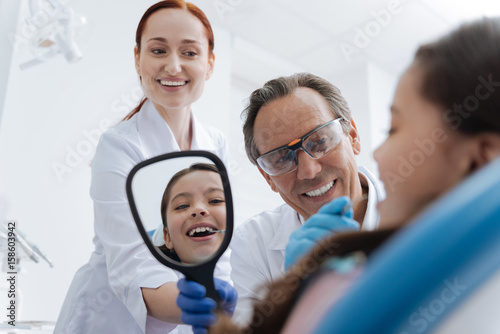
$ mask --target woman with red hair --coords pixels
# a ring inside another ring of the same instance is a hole
[[[180,274],[160,264],[149,252],[138,231],[131,214],[125,190],[126,179],[131,169],[140,162],[158,155],[184,150],[207,150],[217,155],[227,163],[227,148],[225,138],[218,130],[204,126],[197,121],[191,110],[191,105],[200,98],[206,81],[211,77],[214,65],[214,38],[212,29],[206,16],[198,7],[182,0],[164,0],[153,5],[144,14],[137,28],[135,53],[135,65],[145,97],[138,106],[124,120],[101,136],[92,165],[92,176],[90,193],[94,203],[95,248],[88,263],[78,270],[70,287],[56,325],[55,333],[179,333],[192,330],[187,326],[181,326],[180,311],[176,304],[178,290],[176,285]],[[228,257],[223,255],[216,269],[216,276],[230,282]]]

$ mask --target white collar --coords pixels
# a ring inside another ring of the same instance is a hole
[[[380,185],[377,180],[372,173],[362,166],[358,166],[358,172],[362,186],[368,187],[368,197],[367,206],[361,230],[374,230],[378,227],[379,219],[379,215],[377,207],[378,202],[382,199],[382,193]]]
[[[302,225],[304,221],[303,217],[301,216],[293,209],[287,204],[285,204],[280,207],[280,215],[281,213],[280,221],[272,239],[268,245],[268,249],[273,250],[280,250],[284,251],[288,242],[291,233]]]
[[[191,122],[193,130],[193,137],[192,139],[191,150],[206,150],[214,152],[218,149],[216,147],[214,144],[213,138],[210,136],[206,128],[203,126],[201,124],[194,115],[194,113],[191,113]]]
[[[137,121],[138,131],[145,158],[146,159],[167,153],[180,151],[180,148],[170,128],[165,120],[161,116],[151,101],[147,100],[142,107],[137,116]],[[207,131],[197,120],[191,110],[190,120],[193,130],[193,136],[191,146],[191,150],[206,150],[215,151],[216,149],[212,139]]]

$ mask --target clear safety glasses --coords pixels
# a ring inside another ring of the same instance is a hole
[[[343,118],[337,118],[319,126],[300,138],[293,140],[289,144],[279,147],[261,155],[257,160],[261,169],[271,176],[285,174],[296,170],[298,163],[296,151],[301,148],[308,156],[314,159],[319,159],[339,144],[342,139],[343,131],[340,122]]]

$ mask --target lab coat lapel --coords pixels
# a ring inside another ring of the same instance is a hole
[[[281,269],[280,267],[281,273],[285,273],[284,260],[285,250],[289,240],[291,233],[300,227],[303,222],[303,219],[297,212],[287,205],[285,205],[286,210],[287,211],[283,212],[282,219],[275,233],[273,238],[269,244],[267,248],[271,251],[279,251],[281,254],[283,259]]]
[[[361,183],[363,186],[367,186],[369,189],[368,196],[367,207],[361,230],[368,231],[377,229],[379,221],[379,215],[377,205],[380,200],[383,196],[382,190],[380,185],[377,181],[373,174],[363,167],[358,165],[358,172]]]
[[[206,150],[212,153],[217,154],[217,150],[214,144],[213,145],[213,140],[204,127],[200,124],[192,112],[191,115],[191,121],[193,128],[193,137],[191,146],[191,150]]]
[[[144,154],[146,159],[167,153],[180,151],[180,148],[171,130],[154,106],[152,102],[147,100],[138,114],[138,130]],[[191,146],[191,150],[206,150],[217,155],[217,147],[213,144],[213,139],[207,131],[197,120],[191,111],[191,123],[193,127],[193,137]]]
[[[137,124],[138,128],[138,132],[140,135],[141,145],[146,159],[170,152],[180,151],[180,149],[171,130],[168,125],[156,109],[151,101],[147,100],[139,112]]]

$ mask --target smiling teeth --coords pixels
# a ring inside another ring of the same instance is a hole
[[[169,86],[173,87],[182,86],[187,84],[187,81],[166,81],[160,80],[161,85],[165,86]]]
[[[336,181],[331,181],[331,182],[324,186],[318,189],[308,192],[306,192],[306,195],[310,197],[316,197],[324,195],[328,190],[332,188],[335,182]]]
[[[213,232],[214,230],[210,227],[198,227],[196,228],[195,228],[190,231],[189,232],[189,236],[193,236],[195,233],[199,233],[208,231],[209,232]]]

